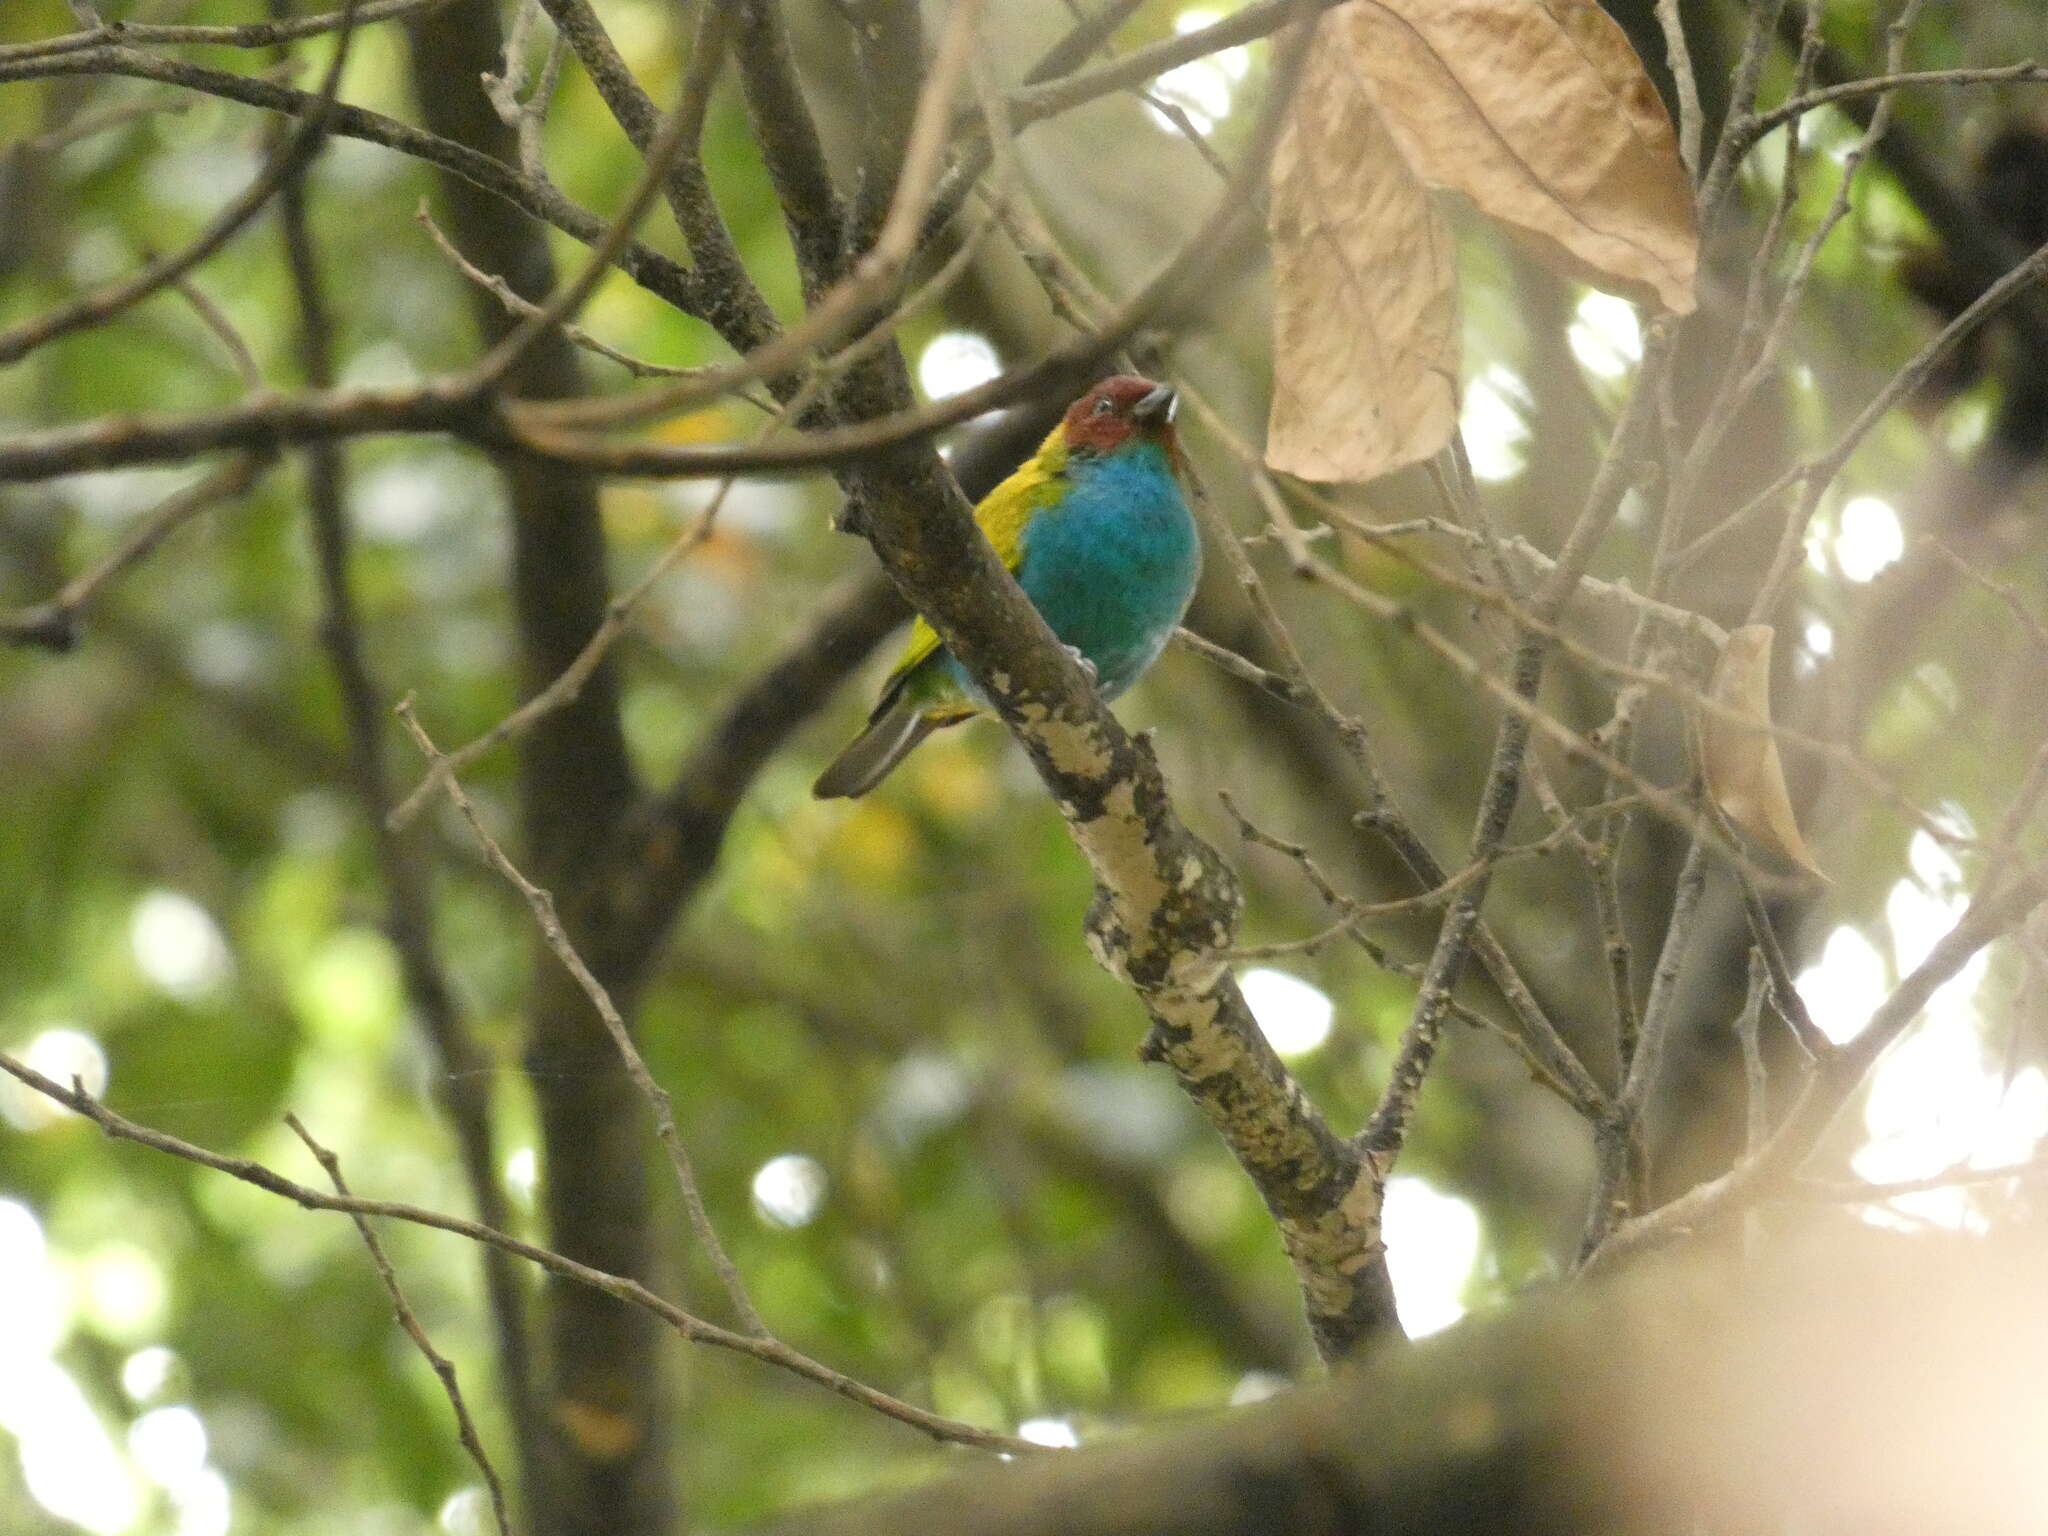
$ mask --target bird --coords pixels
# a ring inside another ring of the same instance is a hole
[[[1188,608],[1200,574],[1201,543],[1179,481],[1180,455],[1174,424],[1178,394],[1172,387],[1132,374],[1107,377],[1071,404],[1031,459],[994,488],[975,508],[976,522],[1060,642],[1076,655],[1106,701],[1119,697],[1156,661]],[[818,777],[812,791],[820,800],[866,795],[932,732],[986,711],[987,698],[921,615],[864,728]]]

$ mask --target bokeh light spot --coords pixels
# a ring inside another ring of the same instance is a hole
[[[223,934],[211,915],[197,902],[179,892],[159,888],[142,895],[132,911],[129,928],[131,952],[142,975],[163,992],[182,1001],[199,1001],[218,991],[232,975],[233,963]]]
[[[139,1404],[148,1402],[164,1391],[178,1360],[171,1350],[162,1346],[149,1346],[130,1355],[122,1364],[120,1378],[123,1390],[131,1400]]]
[[[1513,479],[1526,465],[1526,447],[1530,434],[1525,412],[1530,396],[1520,379],[1506,368],[1494,364],[1483,371],[1466,389],[1460,415],[1460,429],[1474,476],[1482,482],[1495,483]]]
[[[928,397],[937,400],[962,393],[994,378],[1000,373],[1000,363],[993,345],[979,334],[965,331],[945,331],[933,338],[920,353],[917,366],[919,383]]]
[[[1843,505],[1833,546],[1834,559],[1843,576],[1851,582],[1866,583],[1902,556],[1904,547],[1903,532],[1897,513],[1890,504],[1874,496],[1857,496]]]
[[[1587,372],[1601,379],[1614,380],[1624,377],[1640,359],[1642,351],[1641,325],[1634,306],[1622,298],[1592,290],[1580,300],[1566,336],[1575,358]]]
[[[1290,1058],[1311,1052],[1323,1044],[1331,1032],[1335,1008],[1330,998],[1315,986],[1288,972],[1263,967],[1245,971],[1240,983],[1244,996],[1263,1034],[1279,1055]]]
[[[1036,1444],[1058,1448],[1073,1448],[1079,1445],[1079,1437],[1070,1422],[1061,1418],[1039,1417],[1024,1421],[1018,1426],[1017,1435]]]
[[[1816,1025],[1833,1043],[1840,1044],[1856,1036],[1886,995],[1886,967],[1876,948],[1858,929],[1845,925],[1834,930],[1825,943],[1819,961],[1800,973],[1795,984]]]
[[[1223,50],[1165,71],[1154,81],[1151,94],[1182,111],[1196,132],[1207,136],[1232,110],[1236,87],[1248,73],[1249,59],[1243,46]],[[1205,7],[1184,10],[1174,19],[1175,32],[1181,36],[1207,27],[1222,19],[1222,13]],[[1163,131],[1179,132],[1179,126],[1167,114],[1148,104],[1148,113]]]
[[[829,1183],[825,1168],[817,1160],[802,1154],[782,1154],[763,1164],[752,1181],[751,1189],[756,1215],[767,1224],[788,1229],[805,1226],[814,1219],[822,1205]]]
[[[1441,1193],[1418,1177],[1398,1177],[1389,1181],[1382,1218],[1391,1280],[1401,1324],[1412,1339],[1442,1330],[1464,1317],[1462,1294],[1478,1259],[1481,1231],[1477,1212],[1468,1201]]]

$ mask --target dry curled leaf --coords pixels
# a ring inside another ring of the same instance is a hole
[[[1361,481],[1431,456],[1447,442],[1456,420],[1458,349],[1454,260],[1448,231],[1430,189],[1452,189],[1529,239],[1544,258],[1588,280],[1682,313],[1692,309],[1697,250],[1693,195],[1667,115],[1623,32],[1593,0],[1350,0],[1323,15],[1272,164],[1269,222],[1275,269],[1274,385],[1266,462],[1315,481]]]
[[[1699,732],[1701,764],[1709,795],[1728,820],[1762,847],[1824,879],[1800,833],[1786,786],[1779,752],[1770,728],[1770,666],[1774,629],[1768,625],[1748,625],[1731,632],[1714,674],[1708,696],[1714,704],[1756,723],[1747,724],[1718,713],[1700,711]]]
[[[1573,274],[1682,314],[1693,309],[1697,243],[1694,196],[1668,115],[1621,27],[1593,0],[1356,0],[1335,13],[1344,19],[1351,54],[1369,74],[1375,98],[1415,172],[1428,184],[1461,192],[1486,214],[1532,237],[1540,254]]]
[[[1457,418],[1457,348],[1454,254],[1447,226],[1374,105],[1353,42],[1350,4],[1324,15],[1272,162],[1269,216],[1275,295],[1274,383],[1266,461],[1276,469],[1320,481],[1361,481],[1428,457],[1444,445]]]

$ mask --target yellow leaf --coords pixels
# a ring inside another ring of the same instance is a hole
[[[1770,666],[1774,629],[1768,625],[1749,625],[1731,632],[1709,688],[1710,701],[1755,723],[1743,723],[1723,715],[1700,711],[1700,756],[1708,793],[1726,818],[1759,845],[1823,879],[1800,833],[1789,797],[1775,740],[1770,731]]]
[[[1447,226],[1374,107],[1353,42],[1355,4],[1323,16],[1272,162],[1269,225],[1274,261],[1274,382],[1266,458],[1275,469],[1320,481],[1361,481],[1428,457],[1445,444],[1456,421],[1458,356],[1454,256]]]
[[[1672,314],[1692,311],[1697,253],[1695,203],[1669,118],[1623,31],[1594,0],[1354,0],[1329,18],[1342,26],[1349,55],[1369,75],[1374,98],[1415,172],[1428,184],[1463,193],[1484,213],[1531,237],[1539,255],[1576,276],[1632,297],[1652,297]]]

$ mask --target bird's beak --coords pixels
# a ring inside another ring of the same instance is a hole
[[[1173,422],[1177,406],[1177,392],[1170,386],[1160,385],[1139,399],[1131,409],[1131,419],[1143,426],[1158,426]]]

